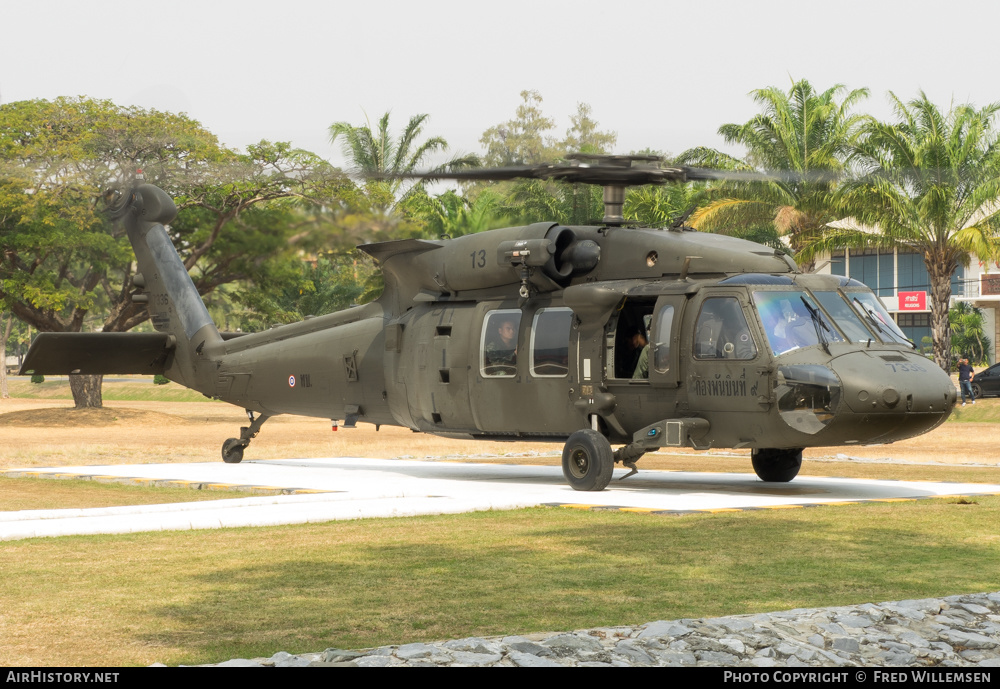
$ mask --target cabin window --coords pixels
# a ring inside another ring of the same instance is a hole
[[[648,368],[645,375],[636,375],[643,350],[647,347],[650,336],[650,328],[653,315],[654,304],[652,300],[627,298],[624,304],[620,307],[615,323],[615,331],[613,340],[609,340],[608,352],[609,362],[613,361],[613,366],[609,366],[609,375],[614,378],[629,379],[639,379],[648,378]]]
[[[521,311],[513,309],[489,311],[484,322],[481,343],[481,372],[483,376],[496,377],[513,377],[517,371],[517,350]]]
[[[573,316],[570,308],[546,308],[538,311],[534,318],[531,336],[531,372],[536,377],[562,377],[568,375],[568,360],[570,332]]]
[[[715,359],[748,360],[756,358],[757,348],[740,305],[735,297],[712,297],[704,301],[696,324],[694,346],[695,357],[699,359]]]

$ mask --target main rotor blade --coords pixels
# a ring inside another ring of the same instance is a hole
[[[747,182],[759,181],[796,182],[806,181],[815,183],[832,182],[840,178],[840,174],[834,171],[820,170],[801,172],[790,170],[764,171],[722,170],[707,168],[695,168],[685,167],[686,179],[694,181],[709,180]]]
[[[486,169],[454,171],[437,170],[433,171],[375,175],[368,175],[368,179],[407,179],[473,181],[504,181],[516,179],[547,179],[604,186],[625,186],[658,185],[691,181],[797,181],[805,179],[830,180],[836,178],[830,173],[813,173],[736,171],[686,167],[656,167],[649,165],[626,167],[619,165],[599,164],[549,164],[514,166]]]
[[[368,177],[376,179],[391,179],[395,178],[433,180],[480,181],[503,181],[517,179],[548,179],[579,183],[602,185],[622,185],[627,186],[649,184],[662,184],[673,181],[683,182],[685,178],[683,168],[625,167],[605,165],[576,165],[542,164],[473,170],[453,171],[439,170],[435,171],[378,175]]]

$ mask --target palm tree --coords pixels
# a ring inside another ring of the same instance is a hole
[[[996,260],[1000,253],[1000,145],[994,121],[1000,102],[976,110],[972,105],[959,105],[944,114],[921,92],[919,97],[906,104],[890,93],[899,122],[890,125],[867,118],[864,137],[853,157],[859,176],[841,189],[844,208],[851,216],[842,228],[829,228],[809,247],[808,254],[843,247],[895,247],[918,252],[923,256],[931,287],[931,319],[935,362],[947,371],[951,344],[948,318],[952,276],[959,264],[968,265],[970,255],[975,254],[982,260]]]
[[[986,364],[988,360],[988,355],[992,344],[990,338],[985,335],[985,318],[982,310],[966,302],[959,302],[950,310],[948,315],[951,332],[951,341],[952,349],[957,351],[959,355],[970,359],[973,364]]]
[[[850,113],[851,108],[869,93],[867,89],[854,89],[837,102],[846,89],[843,85],[836,85],[818,94],[807,80],[793,82],[787,94],[774,87],[751,92],[764,111],[744,124],[725,124],[718,130],[727,143],[744,145],[748,153],[741,161],[711,149],[693,149],[682,154],[681,163],[750,171],[778,173],[773,181],[726,181],[709,192],[710,202],[692,214],[691,222],[697,229],[730,233],[773,225],[780,234],[788,235],[793,250],[798,251],[808,237],[839,217],[834,204],[835,177],[844,169],[846,160],[858,138],[864,117]]]
[[[455,237],[501,227],[509,223],[509,218],[501,212],[502,196],[492,188],[488,187],[481,190],[472,202],[452,189],[432,198],[427,196],[419,213],[424,218],[428,235],[432,237]]]
[[[441,137],[433,137],[421,143],[418,142],[429,114],[420,114],[412,116],[398,139],[391,135],[389,125],[390,113],[386,112],[379,120],[377,130],[373,133],[369,121],[363,126],[355,126],[345,122],[334,123],[329,129],[331,144],[340,140],[343,153],[352,163],[353,172],[378,179],[368,181],[369,196],[376,205],[391,211],[412,187],[395,175],[417,172],[431,154],[448,149],[448,143]],[[434,170],[457,169],[478,164],[478,158],[472,155],[454,158]],[[405,188],[407,192],[400,193]]]

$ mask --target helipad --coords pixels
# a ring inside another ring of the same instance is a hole
[[[122,507],[0,512],[0,540],[48,536],[273,525],[377,517],[392,517],[509,509],[543,505],[665,514],[761,509],[784,509],[874,501],[894,501],[938,497],[1000,494],[1000,485],[958,483],[874,480],[802,476],[787,484],[765,483],[752,474],[683,472],[644,470],[624,481],[615,480],[603,492],[576,492],[566,485],[560,467],[403,460],[329,458],[248,461],[233,466],[221,462],[60,467],[6,470],[3,474],[18,476],[52,476],[164,482],[207,488],[247,487],[268,495],[211,501]],[[624,469],[615,471],[616,479],[627,473]]]

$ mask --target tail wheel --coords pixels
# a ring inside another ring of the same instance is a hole
[[[563,473],[571,487],[580,491],[601,491],[607,486],[612,477],[614,463],[612,449],[607,439],[598,432],[590,429],[585,429],[573,433],[566,442],[562,457]]]
[[[239,463],[243,460],[244,446],[240,439],[230,438],[225,441],[222,447],[222,458],[225,463]]]
[[[755,472],[762,481],[769,482],[788,482],[795,478],[800,469],[802,460],[802,449],[777,449],[766,448],[753,450],[752,455],[752,464]]]

